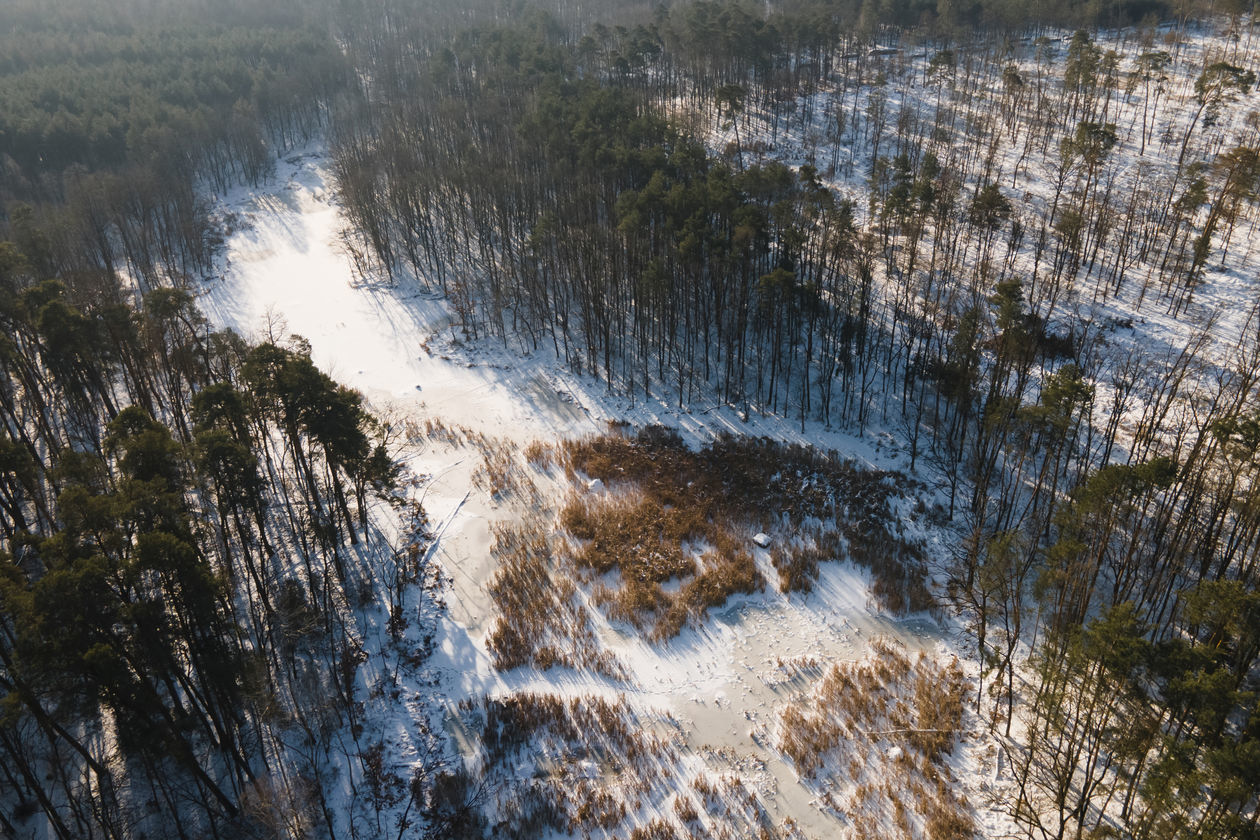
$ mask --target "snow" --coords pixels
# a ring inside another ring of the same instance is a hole
[[[451,317],[443,300],[414,290],[359,282],[340,240],[341,220],[331,196],[324,146],[316,144],[279,162],[274,182],[257,194],[243,188],[220,199],[221,212],[237,217],[238,229],[227,242],[228,256],[222,278],[207,287],[199,303],[211,322],[257,340],[284,340],[294,333],[310,341],[313,360],[338,381],[362,391],[380,410],[397,410],[407,416],[441,417],[444,422],[518,440],[593,431],[594,423],[542,368],[505,351],[476,364],[429,352],[428,341],[452,340]]]
[[[789,597],[773,591],[733,599],[701,628],[690,627],[668,644],[654,645],[595,614],[599,639],[631,672],[629,683],[565,670],[496,672],[484,643],[496,616],[485,588],[496,568],[490,551],[494,527],[529,513],[530,503],[500,501],[473,486],[481,454],[456,432],[452,443],[418,442],[407,455],[435,540],[431,549],[448,582],[445,603],[420,680],[440,686],[438,703],[418,685],[400,692],[413,719],[435,718],[459,750],[461,738],[454,711],[463,700],[531,692],[628,699],[646,720],[668,720],[679,729],[697,772],[739,769],[758,788],[777,822],[791,815],[808,836],[828,836],[841,824],[834,813],[821,809],[765,736],[780,707],[803,686],[782,676],[784,661],[822,662],[860,657],[872,636],[893,636],[914,649],[952,650],[952,644],[929,616],[898,622],[869,609],[869,584],[863,573],[849,566],[826,564],[813,594]],[[241,190],[220,199],[220,212],[235,222],[223,273],[204,287],[200,303],[214,326],[281,343],[294,333],[309,341],[313,359],[339,381],[360,390],[388,423],[415,428],[438,419],[448,427],[520,444],[601,432],[610,418],[675,425],[694,443],[726,430],[816,442],[885,468],[904,467],[904,459],[883,431],[862,439],[813,427],[803,434],[790,421],[753,415],[746,422],[726,407],[682,414],[662,401],[646,404],[606,393],[603,385],[569,375],[551,358],[491,347],[462,348],[445,301],[412,288],[360,282],[339,240],[340,223],[322,146],[315,144],[280,162],[273,183],[256,192]],[[417,754],[416,737],[402,722],[383,729],[402,757]],[[563,498],[566,481],[535,475],[546,497]],[[597,479],[585,485],[589,492],[606,492]],[[771,543],[767,534],[752,538],[763,549]]]

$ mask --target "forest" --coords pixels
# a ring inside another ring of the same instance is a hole
[[[988,33],[963,52],[938,35],[879,56],[857,30],[814,25],[813,11],[764,18],[741,7],[699,2],[656,11],[649,23],[570,34],[553,17],[473,30],[456,37],[404,79],[378,79],[355,118],[334,128],[334,170],[367,272],[422,277],[449,296],[467,336],[551,348],[572,368],[645,400],[661,389],[683,406],[709,403],[851,427],[893,422],[905,430],[913,456],[942,473],[963,542],[954,561],[948,596],[971,626],[988,687],[975,699],[1007,733],[1022,714],[1027,724],[1017,815],[1030,832],[1096,831],[1113,801],[1133,836],[1237,837],[1255,830],[1259,748],[1254,689],[1257,637],[1254,490],[1257,354],[1254,302],[1236,332],[1204,326],[1162,358],[1110,336],[1124,322],[1095,316],[1084,304],[1122,298],[1187,320],[1204,277],[1247,244],[1257,187],[1255,115],[1229,122],[1255,84],[1249,20],[1243,15],[1219,54],[1205,54],[1179,90],[1172,76],[1177,30],[1138,29],[1119,52],[1080,29],[1059,47],[1046,37]],[[1030,689],[1019,690],[1017,652],[1032,633]],[[1116,165],[1121,152],[1154,158],[1133,177]],[[1015,202],[1039,178],[1048,200]],[[1140,113],[1122,106],[1143,88]],[[794,141],[792,165],[775,155]],[[927,91],[896,97],[897,84]]]
[[[894,430],[908,452],[908,472],[938,488],[937,526],[952,536],[934,597],[924,587],[925,553],[878,520],[915,482],[861,471],[828,455],[723,440],[695,452],[660,428],[526,453],[539,475],[555,464],[600,483],[639,482],[637,507],[572,498],[556,514],[568,549],[527,528],[495,534],[496,668],[587,669],[615,682],[627,676],[590,631],[601,611],[662,644],[734,597],[767,589],[738,534],[772,499],[794,530],[816,529],[807,550],[776,549],[771,589],[810,591],[820,563],[843,556],[871,570],[892,613],[932,608],[958,625],[975,678],[886,652],[884,697],[848,714],[896,725],[898,697],[915,699],[919,732],[974,717],[1007,755],[1012,823],[1027,837],[1240,838],[1260,836],[1260,409],[1260,310],[1253,290],[1260,167],[1254,9],[1238,3],[786,2],[471,4],[387,0],[16,3],[0,9],[0,828],[9,837],[438,837],[590,832],[633,837],[728,836],[686,811],[621,832],[607,793],[580,787],[567,818],[521,793],[490,822],[474,777],[444,760],[443,735],[420,723],[407,767],[363,733],[411,710],[397,684],[423,667],[443,605],[430,528],[396,423],[315,364],[309,342],[277,325],[259,341],[214,328],[197,307],[200,289],[220,275],[232,221],[214,210],[220,194],[264,187],[287,154],[325,141],[347,257],[364,283],[415,287],[444,301],[464,345],[553,356],[566,371],[629,403],[783,419],[800,432]],[[540,738],[552,750],[622,751],[648,791],[652,762],[682,761],[664,744],[641,745],[626,705],[519,695],[468,700],[458,714],[482,721],[483,778]],[[842,728],[822,722],[869,673],[851,662],[784,713],[778,744],[803,777],[821,772]],[[905,837],[982,836],[936,768],[952,742],[912,741],[925,816],[896,823]],[[760,458],[830,488],[825,504],[748,465]],[[496,497],[515,480],[480,438]],[[713,565],[691,577],[690,544],[710,546]],[[764,836],[794,836],[747,808]],[[428,439],[475,437],[430,426]],[[765,486],[760,503],[731,491]],[[756,800],[731,782],[728,801]]]
[[[0,789],[0,835],[60,837],[293,837],[334,830],[326,799],[336,735],[357,725],[365,698],[356,694],[355,673],[362,661],[363,593],[379,586],[398,592],[423,576],[409,545],[423,529],[383,532],[375,508],[391,498],[400,468],[388,453],[385,432],[357,395],[318,370],[299,336],[251,345],[236,334],[213,331],[198,310],[189,280],[213,266],[221,234],[209,214],[203,190],[263,177],[277,150],[319,129],[346,68],[328,36],[249,11],[251,4],[189,12],[173,3],[155,20],[115,3],[4,6],[0,121],[6,241],[0,244],[0,462]]]

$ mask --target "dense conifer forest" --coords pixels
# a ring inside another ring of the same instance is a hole
[[[942,489],[937,525],[955,537],[935,599],[963,629],[978,671],[965,705],[1004,746],[1016,793],[1009,813],[1026,837],[1245,838],[1260,832],[1260,567],[1260,306],[1240,299],[1229,323],[1201,318],[1211,278],[1250,271],[1260,189],[1254,10],[1235,3],[785,2],[470,4],[390,0],[12,3],[0,10],[0,835],[68,838],[484,836],[476,779],[423,753],[401,770],[359,738],[370,717],[404,713],[360,677],[424,661],[413,637],[434,581],[424,510],[403,492],[397,428],[314,364],[309,344],[279,327],[258,343],[212,328],[197,308],[198,289],[217,275],[230,220],[212,211],[217,194],[266,184],[278,159],[322,137],[344,221],[343,245],[364,282],[413,285],[448,301],[461,341],[553,357],[617,398],[789,418],[798,429],[897,429],[916,469]],[[755,452],[861,489],[861,474],[811,453],[730,444],[687,455],[681,439],[654,431],[549,455],[609,484],[636,469],[664,534],[690,491],[733,519],[702,477],[728,468],[714,452]],[[728,562],[666,607],[657,578],[606,598],[637,623],[631,597],[656,597],[666,640],[732,596],[766,586],[717,513],[678,539],[717,543]],[[498,762],[531,736],[575,739],[596,718],[633,753],[621,707],[486,699],[481,714]],[[557,569],[542,537],[499,534],[498,601],[513,604]],[[638,536],[623,527],[624,554],[598,560],[597,504],[568,503],[569,538],[595,540],[576,560],[602,572],[628,563]],[[497,827],[520,837],[593,826],[535,803]],[[1131,341],[1128,312],[1182,326],[1162,347]],[[784,591],[810,587],[822,549],[801,566],[775,555]],[[790,753],[798,769],[823,766],[798,710]],[[905,836],[973,837],[975,825],[927,821]],[[964,685],[960,675],[890,658],[901,675]],[[921,549],[897,551],[899,586],[920,574]],[[346,797],[373,809],[375,828],[336,812]],[[707,466],[689,483],[654,471],[697,459]],[[533,651],[499,658],[502,670],[558,657]],[[931,705],[955,732],[964,710],[942,697]],[[578,661],[613,681],[625,675],[594,654]],[[895,478],[881,475],[877,500],[862,511],[886,510]],[[677,837],[694,819],[679,817],[647,837]],[[920,744],[929,769],[947,744]],[[560,616],[572,596],[541,592]],[[867,553],[897,540],[881,525]],[[368,663],[372,637],[391,658]],[[593,455],[620,452],[616,470]]]
[[[332,826],[325,800],[332,735],[360,714],[352,682],[361,651],[354,610],[385,575],[398,587],[409,574],[397,534],[382,535],[371,512],[378,495],[389,492],[397,471],[361,398],[318,371],[297,337],[251,346],[234,334],[213,332],[197,310],[190,282],[213,267],[221,234],[208,212],[204,191],[264,178],[277,152],[324,127],[330,99],[344,82],[345,63],[326,31],[306,28],[277,6],[261,12],[255,4],[12,4],[0,12],[0,148],[8,241],[0,245],[0,381],[3,514],[0,518],[0,801],[0,834],[26,837],[36,813],[51,837],[300,836]]]

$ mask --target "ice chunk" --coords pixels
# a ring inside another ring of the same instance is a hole
[[[772,541],[770,536],[763,532],[759,532],[752,538],[754,543],[761,548],[768,548]]]

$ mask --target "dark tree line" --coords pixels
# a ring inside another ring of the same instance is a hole
[[[372,758],[357,742],[366,711],[355,677],[364,657],[363,607],[387,586],[393,603],[417,573],[414,556],[396,553],[371,512],[397,471],[361,398],[317,370],[300,338],[257,346],[208,328],[186,287],[210,272],[222,239],[205,194],[266,178],[275,156],[319,132],[347,68],[328,26],[316,27],[318,7],[209,0],[205,3],[8,3],[0,13],[0,194],[6,203],[0,254],[0,834],[19,836],[42,829],[59,838],[310,836],[335,833],[347,818],[327,803],[335,775],[350,786],[355,803]]]
[[[220,235],[210,215],[205,193],[243,184],[257,185],[270,174],[276,155],[308,140],[324,126],[327,109],[343,86],[348,67],[327,23],[319,27],[321,4],[246,4],[228,0],[215,0],[202,4],[160,3],[141,8],[112,3],[6,4],[0,16],[0,222],[48,277],[85,270],[126,273],[145,289],[188,282],[209,273]]]
[[[379,572],[372,558],[391,551],[368,516],[374,491],[389,488],[395,470],[359,397],[317,370],[302,347],[248,346],[232,334],[209,333],[186,293],[164,289],[150,292],[138,307],[53,280],[38,281],[20,251],[5,242],[0,311],[4,326],[0,565],[0,752],[0,819],[9,832],[38,811],[58,837],[120,837],[154,829],[176,836],[274,836],[333,824],[324,802],[330,735],[359,716],[354,681],[362,650],[354,611]],[[266,824],[269,808],[294,823],[286,827]]]
[[[354,252],[367,264],[388,272],[407,271],[427,277],[450,293],[470,334],[525,335],[533,347],[548,341],[570,363],[628,389],[651,393],[658,383],[673,386],[686,401],[701,387],[716,386],[724,401],[831,416],[834,372],[846,383],[862,380],[868,356],[860,311],[870,305],[865,249],[853,228],[851,207],[835,200],[810,171],[716,159],[694,138],[670,123],[635,90],[578,76],[571,53],[549,39],[547,18],[538,18],[529,29],[493,29],[467,33],[423,69],[433,86],[425,97],[387,109],[365,106],[339,120],[335,162],[338,185],[355,230]],[[742,107],[742,90],[727,90],[726,108]],[[820,365],[826,367],[817,387],[805,379]]]

